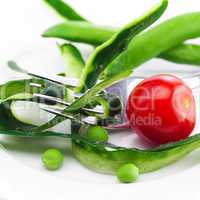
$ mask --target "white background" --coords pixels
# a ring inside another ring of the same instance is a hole
[[[82,198],[93,199],[124,199],[128,198],[137,199],[173,199],[177,198],[186,199],[200,199],[200,193],[199,187],[200,183],[200,172],[197,168],[192,174],[185,174],[170,180],[166,179],[161,182],[149,182],[144,184],[126,185],[98,185],[86,183],[68,182],[33,171],[24,167],[18,163],[13,164],[12,158],[6,158],[4,161],[2,158],[0,165],[0,199],[57,199],[78,199]],[[47,42],[40,38],[40,34],[48,27],[62,21],[59,17],[45,7],[41,0],[1,0],[0,9],[0,62],[3,66],[5,61],[11,58],[25,49],[30,47],[35,44]],[[103,24],[115,26],[120,26],[130,21],[142,13],[158,0],[100,0],[68,0],[75,8],[87,18],[98,24]],[[181,13],[196,11],[200,11],[200,0],[171,0],[168,10],[162,20]],[[31,175],[31,179],[27,178]]]

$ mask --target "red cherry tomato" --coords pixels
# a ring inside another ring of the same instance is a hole
[[[195,125],[196,118],[195,107],[195,102],[194,97],[190,88],[180,79],[174,76],[170,75],[157,75],[143,81],[135,87],[129,97],[126,109],[128,118],[131,126],[138,135],[154,143],[161,144],[176,141],[187,138],[191,133]]]

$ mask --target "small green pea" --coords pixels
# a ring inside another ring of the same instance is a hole
[[[42,156],[42,161],[45,167],[49,170],[55,170],[59,169],[62,165],[64,158],[64,157],[60,151],[55,149],[50,149],[46,151],[45,151]]]
[[[98,142],[104,142],[108,141],[109,138],[107,130],[100,126],[91,126],[88,130],[87,135],[88,139]]]
[[[122,166],[117,172],[117,177],[120,182],[125,183],[131,183],[137,180],[139,176],[139,171],[138,167],[137,167],[133,164],[126,164]]]

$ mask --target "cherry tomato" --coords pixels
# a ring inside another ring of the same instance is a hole
[[[196,119],[195,102],[194,97],[190,88],[180,79],[174,76],[170,75],[157,75],[152,77],[148,78],[137,85],[133,90],[129,97],[126,108],[127,116],[131,126],[134,131],[140,136],[156,144],[160,144],[177,141],[187,138],[191,133],[195,125]]]

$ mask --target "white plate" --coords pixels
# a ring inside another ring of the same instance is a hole
[[[70,151],[70,143],[62,139],[48,139],[44,140],[36,139],[26,139],[1,136],[1,142],[4,147],[0,157],[0,163],[5,162],[5,168],[10,167],[8,163],[10,162],[12,166],[12,172],[15,176],[19,175],[19,169],[25,179],[24,173],[27,172],[26,179],[34,183],[36,176],[38,183],[44,182],[45,186],[40,184],[40,187],[45,188],[50,186],[55,180],[63,184],[76,183],[85,185],[88,184],[93,186],[97,184],[97,187],[101,187],[108,184],[118,184],[118,182],[114,176],[98,174],[87,169],[76,160],[75,160]],[[41,46],[31,47],[31,49],[23,52],[14,59],[23,67],[31,71],[36,71],[48,73],[50,72],[57,73],[62,71],[63,62],[58,50],[56,49],[56,45]],[[195,151],[184,159],[170,166],[155,172],[143,175],[142,174],[137,184],[133,184],[132,187],[136,185],[144,185],[144,188],[151,183],[162,182],[167,179],[173,182],[178,175],[187,174],[194,175],[195,168],[199,162],[199,155],[200,151]],[[147,75],[159,73],[161,72],[172,73],[183,76],[197,72],[199,68],[191,67],[177,66],[177,65],[163,61],[153,60],[134,72],[137,74],[147,74]],[[42,152],[47,149],[53,147],[61,149],[65,155],[65,161],[62,169],[55,172],[50,172],[44,169],[40,160]],[[124,146],[133,146],[142,147],[141,142],[136,135],[128,132],[118,134],[114,134],[111,138],[111,142]],[[13,72],[9,72],[9,78],[8,77],[7,69],[5,67],[3,70],[7,75],[8,80],[15,77],[20,77],[22,76]],[[198,85],[199,83],[199,79],[195,79],[187,83]],[[82,46],[81,49],[88,55],[89,50]],[[146,72],[152,66],[154,66],[153,70]],[[200,127],[196,127],[194,132],[198,131]],[[178,71],[173,71],[173,69],[178,69]],[[199,98],[198,94],[195,98]],[[169,69],[169,65],[172,67]],[[127,186],[128,189],[131,186]]]

